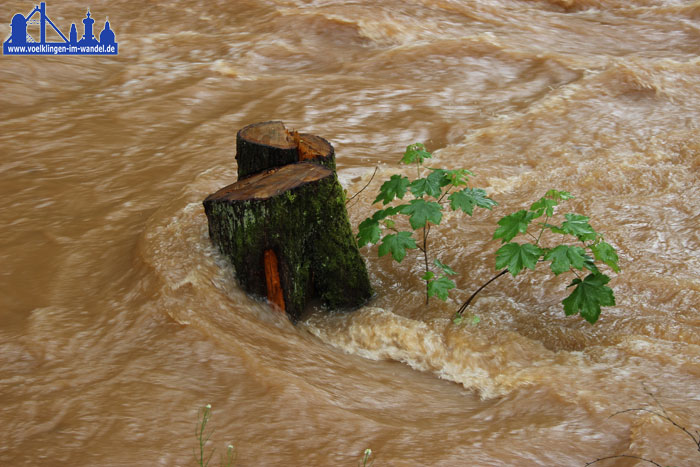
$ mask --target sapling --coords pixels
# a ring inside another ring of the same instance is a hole
[[[572,199],[572,195],[567,191],[550,190],[526,210],[519,210],[500,219],[493,238],[500,239],[503,244],[496,253],[496,268],[499,272],[476,290],[456,312],[454,322],[459,325],[464,319],[464,313],[476,297],[487,285],[509,272],[515,277],[526,269],[534,270],[537,264],[547,261],[555,276],[568,272],[575,276],[567,288],[572,288],[570,295],[562,301],[566,315],[579,314],[591,324],[598,320],[602,306],[615,306],[614,292],[607,285],[611,278],[602,273],[598,265],[602,263],[619,273],[618,256],[614,247],[605,241],[603,236],[595,231],[589,222],[589,217],[573,213],[565,214],[560,225],[550,223],[560,202]],[[465,169],[449,170],[424,166],[424,161],[433,157],[420,142],[408,146],[400,162],[415,166],[417,178],[413,180],[404,175],[394,174],[383,184],[374,202],[386,206],[410,193],[412,199],[407,203],[389,206],[378,210],[360,224],[357,236],[359,246],[379,243],[378,256],[389,255],[400,264],[409,250],[419,250],[423,257],[426,304],[435,296],[444,301],[456,286],[451,277],[457,273],[437,258],[430,262],[429,239],[431,227],[441,224],[444,210],[461,211],[471,216],[475,206],[490,210],[498,204],[489,197],[483,189],[468,187],[468,179],[473,173]],[[412,231],[399,229],[395,220],[397,215],[407,216]],[[530,237],[530,242],[512,242],[516,238]],[[474,315],[470,321],[477,323],[480,319]],[[545,216],[543,222],[532,222]],[[558,241],[552,243],[552,233]],[[541,243],[548,240],[548,247]]]
[[[550,224],[559,203],[574,198],[571,194],[565,191],[549,190],[544,196],[531,205],[528,210],[520,210],[499,220],[493,239],[500,239],[503,244],[496,253],[496,269],[505,268],[476,290],[457,311],[454,320],[457,325],[462,321],[463,314],[481,290],[496,279],[509,271],[514,278],[526,268],[534,270],[537,264],[547,261],[555,276],[568,272],[576,276],[566,288],[574,287],[569,296],[562,301],[566,315],[579,314],[589,322],[594,323],[598,320],[602,306],[615,306],[614,292],[606,284],[610,281],[610,277],[602,273],[595,262],[603,263],[615,272],[619,272],[618,257],[615,248],[605,241],[603,236],[595,231],[589,222],[589,217],[572,213],[565,214],[560,225]],[[558,241],[546,247],[541,244],[545,233],[555,234],[554,238]],[[522,243],[510,241],[516,238],[529,237],[531,241]],[[543,217],[545,221],[532,224],[535,220]],[[534,234],[529,230],[535,225]]]
[[[417,249],[423,254],[424,272],[421,278],[426,283],[426,305],[431,297],[437,297],[443,301],[447,300],[450,290],[455,288],[455,282],[449,277],[456,274],[453,269],[436,258],[430,261],[429,238],[431,227],[441,224],[444,209],[448,207],[453,211],[462,211],[471,217],[475,206],[491,210],[497,203],[488,197],[484,189],[468,187],[468,178],[474,174],[465,169],[448,170],[437,168],[424,167],[423,162],[433,157],[420,142],[408,146],[401,160],[403,164],[415,165],[417,179],[411,180],[403,175],[393,175],[382,185],[374,203],[381,202],[384,207],[397,199],[403,200],[408,192],[412,198],[407,204],[400,204],[378,210],[360,224],[357,236],[359,246],[381,242],[378,249],[379,258],[389,253],[393,259],[399,263],[404,259],[408,250]],[[402,215],[407,217],[412,231],[398,229],[394,216]]]

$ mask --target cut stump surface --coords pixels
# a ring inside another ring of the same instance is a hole
[[[332,145],[323,138],[314,135],[288,130],[281,121],[269,121],[246,126],[237,132],[237,148],[238,176],[239,180],[269,169],[282,166],[300,161],[311,161],[335,171],[335,154]]]

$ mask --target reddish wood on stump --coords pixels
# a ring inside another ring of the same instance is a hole
[[[285,304],[279,274],[277,257],[273,250],[268,249],[264,253],[264,264],[267,292],[267,297],[269,302],[275,305],[283,312],[285,311]]]

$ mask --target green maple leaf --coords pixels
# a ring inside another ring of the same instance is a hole
[[[390,179],[381,186],[379,194],[373,203],[375,203],[381,200],[385,206],[396,198],[402,199],[409,185],[409,180],[407,177],[398,175],[392,175]]]
[[[407,205],[399,205],[401,206],[392,207],[376,211],[372,217],[366,219],[359,225],[357,237],[358,241],[358,247],[361,247],[369,243],[376,244],[379,240],[381,233],[379,222],[387,217],[398,213],[402,207]],[[388,225],[392,221],[387,221]]]
[[[578,278],[574,279],[568,287],[576,286],[568,298],[562,301],[566,315],[572,315],[578,313],[591,324],[597,321],[601,311],[601,306],[612,306],[616,305],[613,291],[605,285],[609,282],[610,278],[603,274],[597,273],[591,273],[583,281]]]
[[[564,218],[568,219],[562,223],[561,229],[562,231],[575,236],[582,241],[595,240],[597,236],[595,231],[588,222],[589,221],[589,217],[577,214],[566,214]]]
[[[432,181],[427,178],[422,178],[414,181],[410,183],[409,187],[412,194],[416,197],[421,197],[425,194],[438,198],[441,193],[441,188],[439,184]]]
[[[600,241],[599,243],[595,244],[590,247],[596,259],[608,265],[613,271],[618,272],[620,271],[618,264],[618,256],[614,247],[604,241]]]
[[[400,212],[410,216],[409,220],[411,227],[415,230],[425,226],[427,222],[431,222],[436,225],[439,224],[442,218],[441,206],[435,202],[428,202],[423,199],[418,199],[410,201],[409,205],[402,205]]]
[[[541,214],[545,214],[549,217],[552,217],[554,213],[554,209],[558,204],[558,200],[544,197],[541,198],[530,206],[531,211],[535,212],[537,218],[543,215]]]
[[[468,170],[464,169],[455,169],[453,170],[445,170],[445,175],[449,181],[449,183],[456,187],[466,185],[468,181],[468,177],[475,175]]]
[[[445,171],[440,169],[433,169],[433,172],[428,177],[415,180],[416,181],[411,182],[409,186],[410,190],[415,197],[420,197],[426,194],[435,198],[438,198],[442,192],[442,187],[450,183],[445,175]]]
[[[374,244],[378,242],[380,238],[381,232],[378,221],[371,218],[366,218],[359,226],[359,230],[357,236],[358,243],[358,247],[361,247],[367,244]]]
[[[591,257],[587,255],[584,255],[584,267],[590,271],[594,273],[600,273],[600,272],[596,265],[595,266],[594,258]]]
[[[421,143],[415,143],[408,146],[400,162],[407,164],[411,164],[415,163],[422,164],[424,159],[431,158],[432,154],[426,150],[425,146]]]
[[[440,261],[436,258],[434,261],[434,264],[443,271],[444,274],[449,275],[455,275],[456,273],[452,268],[447,265],[446,265]]]
[[[546,223],[538,223],[538,225],[539,225],[550,230],[554,233],[565,235],[569,234],[568,233],[567,231],[563,230],[558,226]]]
[[[503,245],[496,253],[496,268],[501,269],[507,267],[509,271],[514,277],[525,267],[534,270],[537,262],[544,252],[538,246],[531,244],[519,244],[514,242]]]
[[[534,213],[523,210],[504,217],[497,222],[500,226],[493,235],[493,239],[501,238],[502,244],[508,242],[517,235],[521,233],[525,233],[529,224],[536,216]]]
[[[552,261],[551,265],[551,269],[554,274],[557,275],[570,270],[572,267],[580,270],[583,269],[586,258],[585,250],[583,248],[576,246],[560,245],[545,254],[544,259]]]
[[[450,279],[445,276],[443,276],[435,280],[430,280],[428,283],[427,294],[428,292],[428,297],[432,297],[437,296],[440,300],[446,301],[448,297],[449,290],[456,287],[455,283]]]
[[[395,234],[391,234],[384,236],[378,250],[378,256],[381,257],[389,253],[393,258],[395,260],[400,263],[406,255],[406,249],[416,249],[417,246],[414,240],[411,236],[411,232],[402,231]]]
[[[488,197],[486,192],[482,189],[478,188],[467,188],[451,194],[448,198],[451,203],[451,209],[455,211],[459,209],[471,216],[475,205],[479,207],[491,210],[497,203]]]
[[[553,199],[563,200],[567,200],[572,199],[575,197],[568,192],[551,189],[550,188],[545,195],[545,197]]]
[[[567,200],[575,198],[568,192],[555,190],[548,190],[544,197],[541,198],[530,206],[530,210],[536,214],[535,218],[539,217],[545,214],[549,217],[553,216],[554,212],[553,208],[557,206],[560,200]]]
[[[449,171],[442,169],[428,168],[431,170],[431,174],[427,177],[435,182],[439,183],[440,187],[443,187],[450,184],[451,180],[449,176]]]
[[[424,274],[421,278],[422,280],[429,281],[435,277],[435,275],[432,271],[428,271],[424,273]]]

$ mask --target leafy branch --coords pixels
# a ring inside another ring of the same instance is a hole
[[[598,320],[603,306],[615,306],[615,296],[608,284],[611,278],[602,272],[599,266],[605,265],[615,272],[619,272],[617,251],[589,223],[589,217],[574,213],[565,213],[558,224],[552,223],[560,203],[574,198],[568,191],[550,190],[530,207],[505,216],[499,220],[493,239],[501,239],[502,246],[496,251],[496,275],[477,289],[456,311],[454,321],[457,325],[463,321],[465,312],[482,290],[492,282],[509,272],[514,278],[526,269],[534,270],[539,263],[548,263],[555,276],[565,273],[572,273],[573,277],[567,288],[572,291],[562,302],[566,315],[579,314],[591,324]],[[468,186],[469,177],[474,174],[466,169],[449,170],[424,166],[425,161],[433,157],[420,142],[406,147],[401,163],[415,166],[417,178],[413,180],[404,175],[395,174],[382,184],[374,204],[381,203],[381,208],[360,223],[357,235],[358,245],[379,244],[378,257],[389,255],[399,263],[406,257],[408,250],[421,251],[424,268],[421,278],[425,283],[426,305],[432,296],[446,301],[450,291],[456,287],[452,278],[456,273],[450,266],[435,258],[431,259],[429,238],[434,226],[440,225],[445,210],[460,211],[472,217],[475,207],[492,210],[497,203],[488,196],[485,190]],[[397,216],[406,216],[411,230],[400,229],[396,221]]]
[[[492,239],[501,239],[502,245],[496,252],[496,269],[500,271],[472,294],[466,302],[457,310],[454,320],[457,324],[462,321],[463,314],[481,290],[496,279],[509,272],[515,277],[526,269],[534,270],[540,262],[549,262],[551,271],[557,276],[568,271],[575,276],[567,288],[573,287],[569,296],[562,301],[566,315],[579,314],[590,323],[594,323],[598,320],[602,306],[615,306],[614,292],[606,285],[611,278],[601,272],[596,261],[606,265],[615,272],[619,272],[617,251],[590,225],[588,216],[571,213],[564,214],[562,223],[558,225],[550,223],[560,202],[572,199],[572,195],[567,191],[549,190],[544,196],[531,205],[529,209],[515,212],[500,219]],[[545,232],[553,234],[560,241],[554,246],[546,247],[541,244]],[[527,237],[532,241],[520,243],[511,241],[515,238]],[[532,222],[545,216],[543,222]],[[582,278],[584,270],[588,272],[586,276]]]
[[[412,180],[402,175],[393,175],[382,185],[374,203],[381,203],[386,206],[398,199],[402,201],[409,192],[412,198],[406,203],[395,205],[378,210],[360,224],[357,238],[359,246],[381,243],[378,249],[379,258],[388,254],[399,263],[405,258],[407,251],[415,249],[421,251],[425,270],[421,278],[426,284],[426,305],[431,297],[437,297],[443,301],[447,300],[450,290],[456,287],[455,282],[449,277],[457,274],[453,269],[436,258],[431,263],[429,249],[429,238],[431,227],[441,224],[444,210],[461,211],[472,217],[474,206],[491,210],[497,203],[488,197],[484,189],[468,187],[468,178],[474,174],[465,169],[448,170],[436,168],[424,167],[424,161],[433,157],[420,142],[408,146],[401,160],[402,164],[415,165],[417,178]],[[395,218],[398,214],[407,217],[412,231],[398,229]]]

